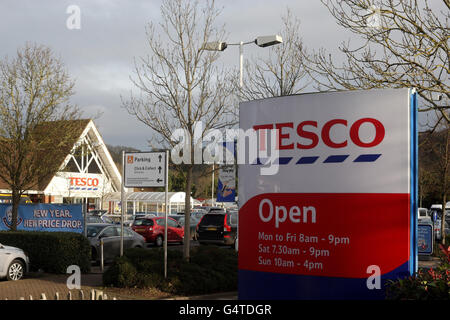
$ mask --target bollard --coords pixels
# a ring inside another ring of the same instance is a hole
[[[102,300],[103,296],[103,291],[97,290],[95,290],[94,296],[94,300]]]

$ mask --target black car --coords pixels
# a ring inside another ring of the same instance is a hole
[[[222,212],[218,212],[216,213],[208,213],[204,215],[198,225],[197,230],[197,238],[200,244],[206,244],[210,243],[215,244],[222,244],[229,245],[234,247],[237,236],[237,232],[238,214],[235,212],[228,213]]]

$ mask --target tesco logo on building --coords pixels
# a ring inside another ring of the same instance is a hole
[[[71,187],[72,186],[83,187],[87,186],[88,187],[97,187],[99,184],[99,179],[97,178],[76,177],[75,177],[69,177]]]
[[[371,148],[380,144],[383,140],[385,136],[385,128],[381,121],[374,118],[362,118],[350,123],[344,119],[334,119],[327,121],[324,125],[320,127],[317,121],[311,120],[303,121],[295,125],[291,122],[257,125],[253,126],[253,130],[259,131],[260,142],[259,146],[262,151],[266,150],[266,130],[277,130],[278,134],[277,136],[275,149],[280,150],[307,149],[312,149],[319,145],[320,141],[329,148],[336,149],[347,147],[350,143],[362,148]],[[375,130],[375,134],[371,137],[370,141],[364,141],[360,135],[360,130],[362,126],[370,126]],[[336,131],[340,133],[345,132],[347,137],[338,139],[331,133]],[[304,140],[294,139],[297,137]]]

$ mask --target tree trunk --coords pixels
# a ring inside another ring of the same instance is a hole
[[[17,231],[18,211],[21,195],[19,191],[15,190],[12,190],[12,196],[11,194],[12,200],[12,208],[11,225],[10,230],[13,231]]]
[[[190,220],[191,204],[190,202],[192,186],[193,170],[193,165],[189,164],[187,167],[187,172],[185,192],[185,218],[184,235],[184,239],[183,256],[185,260],[189,262],[190,258],[190,241],[191,237],[190,232]]]

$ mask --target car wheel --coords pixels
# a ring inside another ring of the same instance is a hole
[[[155,239],[155,244],[157,247],[161,247],[163,244],[163,237],[161,236],[157,236],[156,241]]]
[[[23,262],[19,260],[13,260],[9,266],[7,270],[7,279],[10,280],[15,281],[20,280],[23,276],[25,271]]]

